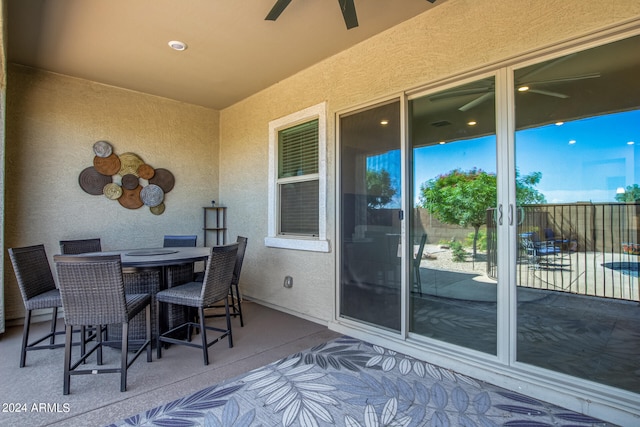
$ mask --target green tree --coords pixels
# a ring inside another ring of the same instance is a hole
[[[473,247],[473,255],[475,259],[479,231],[481,226],[486,224],[487,210],[497,205],[497,187],[495,174],[485,172],[479,169],[475,168],[468,171],[456,169],[423,183],[420,190],[420,206],[432,214],[440,221],[444,223],[474,228]],[[542,176],[540,172],[535,172],[522,177],[516,171],[516,196],[518,204],[545,203],[545,198],[539,191],[534,188],[540,181]]]
[[[391,177],[388,171],[383,169],[378,171],[368,170],[366,172],[367,196],[367,204],[369,208],[379,208],[388,204],[396,193],[396,189],[392,187]]]
[[[638,184],[634,184],[631,186],[627,186],[624,193],[620,193],[615,195],[615,200],[619,202],[636,202],[640,201],[640,187]]]

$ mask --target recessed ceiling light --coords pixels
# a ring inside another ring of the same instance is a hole
[[[571,145],[576,144],[576,140],[570,140],[569,143]]]
[[[478,123],[475,121],[469,121],[467,124],[470,126],[474,126]]]
[[[444,141],[440,141],[439,144],[442,145],[446,144],[446,142]]]
[[[555,123],[556,126],[560,126],[564,124],[564,122],[560,121]]]
[[[385,126],[389,124],[389,120],[385,119],[384,119],[380,121],[380,124],[383,126]]]
[[[633,141],[629,141],[628,140],[627,145],[633,145],[636,143]]]
[[[186,43],[179,41],[172,40],[174,41],[169,41],[168,44],[171,48],[177,51],[183,51],[187,49],[187,47]]]
[[[522,86],[517,89],[517,90],[521,92],[524,92],[529,90],[530,88],[527,86]]]

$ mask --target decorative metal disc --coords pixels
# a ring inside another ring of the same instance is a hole
[[[130,209],[137,209],[144,205],[140,197],[140,193],[143,187],[139,186],[135,189],[131,190],[127,189],[123,189],[123,194],[117,201],[124,207]]]
[[[139,179],[136,175],[130,174],[125,174],[124,176],[123,174],[121,181],[122,187],[126,188],[124,189],[132,190],[136,188],[140,185]]]
[[[166,193],[170,192],[173,188],[175,184],[175,179],[173,175],[169,170],[160,168],[155,170],[155,174],[149,181],[150,184],[154,184],[158,186]]]
[[[110,176],[114,175],[118,173],[121,167],[121,163],[119,158],[116,154],[112,154],[104,157],[96,156],[95,155],[93,163],[96,170],[101,174]]]
[[[147,164],[143,164],[139,166],[137,171],[140,178],[146,179],[148,180],[152,178],[154,176],[155,172],[154,168]]]
[[[101,157],[108,157],[112,154],[113,150],[111,145],[109,142],[100,140],[94,143],[93,148],[93,150],[96,156]]]
[[[127,174],[132,174],[138,177],[138,168],[144,163],[141,158],[137,155],[133,153],[125,153],[120,155],[121,168],[120,169],[119,174],[123,176]]]
[[[164,191],[158,186],[153,184],[149,184],[142,189],[140,197],[144,204],[148,206],[153,207],[157,206],[163,202],[164,198]]]
[[[93,167],[88,167],[81,172],[79,176],[79,184],[82,189],[87,193],[93,195],[102,195],[104,186],[111,182],[113,177],[104,175],[100,173]]]
[[[110,183],[106,185],[105,185],[103,189],[103,192],[106,197],[111,200],[115,200],[121,197],[123,193],[123,190],[121,186],[115,183]]]
[[[153,207],[150,207],[150,212],[155,215],[160,215],[164,213],[165,209],[165,205],[166,204],[162,203],[158,205]]]

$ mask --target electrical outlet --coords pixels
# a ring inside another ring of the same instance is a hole
[[[285,276],[284,282],[283,286],[286,288],[292,288],[293,284],[293,278],[290,276]]]

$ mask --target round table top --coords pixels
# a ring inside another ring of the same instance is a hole
[[[168,248],[144,248],[97,252],[83,255],[113,255],[120,254],[123,267],[151,267],[176,265],[204,260],[208,258],[211,253],[212,247],[172,247]]]

